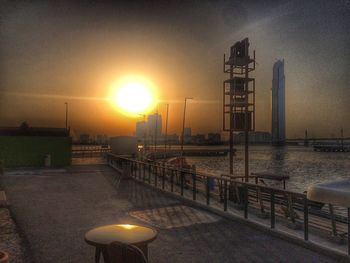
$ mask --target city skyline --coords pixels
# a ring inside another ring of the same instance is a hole
[[[270,107],[272,65],[277,58],[282,57],[289,61],[286,70],[286,126],[287,138],[302,137],[306,128],[310,136],[323,137],[337,136],[343,127],[345,137],[350,135],[348,98],[350,98],[348,68],[350,54],[347,47],[350,41],[347,31],[349,27],[349,5],[347,1],[323,2],[316,5],[314,1],[268,1],[263,4],[256,1],[237,2],[233,1],[217,1],[187,2],[171,1],[166,5],[138,2],[137,8],[131,3],[117,4],[113,3],[61,2],[44,2],[34,1],[30,3],[20,2],[16,4],[9,2],[1,2],[2,29],[1,38],[0,126],[18,126],[25,120],[32,126],[65,127],[65,101],[69,103],[69,126],[78,133],[110,134],[132,134],[136,122],[140,120],[119,114],[107,99],[113,82],[126,74],[139,74],[149,79],[157,88],[158,111],[164,116],[163,102],[169,103],[169,134],[181,132],[183,98],[191,95],[196,99],[189,102],[186,121],[195,133],[222,132],[221,103],[221,84],[225,77],[222,71],[222,58],[228,47],[238,40],[248,36],[257,55],[256,84],[256,131],[270,131]]]

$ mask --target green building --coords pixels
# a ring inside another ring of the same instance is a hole
[[[0,128],[0,161],[5,168],[16,167],[59,167],[71,165],[71,158],[72,140],[69,136],[69,130],[62,128],[43,128],[29,127],[25,122],[19,127],[4,127]]]

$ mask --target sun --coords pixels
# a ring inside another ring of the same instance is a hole
[[[153,108],[155,99],[154,94],[153,84],[149,81],[141,77],[129,76],[121,79],[116,85],[112,96],[112,100],[116,105],[118,110],[127,115],[136,117],[142,114],[146,114]]]

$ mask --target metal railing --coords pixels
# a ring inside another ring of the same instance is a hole
[[[125,175],[130,176],[137,180],[161,189],[174,193],[194,201],[201,201],[208,205],[215,201],[221,206],[223,211],[227,212],[232,207],[228,204],[233,204],[239,210],[243,210],[243,216],[246,220],[254,211],[270,218],[269,227],[275,230],[277,217],[280,220],[285,218],[290,222],[303,227],[303,240],[309,241],[309,225],[317,229],[321,221],[326,219],[318,214],[311,214],[313,220],[310,222],[310,206],[314,202],[307,199],[305,194],[285,190],[259,184],[256,176],[249,177],[255,183],[240,181],[244,176],[229,177],[225,176],[219,177],[177,167],[164,163],[149,161],[141,161],[118,156],[111,154],[107,154],[107,163]],[[342,238],[347,235],[348,249],[348,255],[350,255],[350,208],[347,208],[347,218],[335,218],[331,225],[336,221],[342,225]],[[280,208],[283,212],[277,212],[276,207]],[[329,227],[330,230],[337,235],[337,232]],[[325,230],[325,223],[323,222],[323,230]]]
[[[93,157],[105,156],[106,154],[111,152],[111,148],[109,146],[107,147],[103,147],[100,145],[73,145],[72,150],[72,158],[76,158]]]

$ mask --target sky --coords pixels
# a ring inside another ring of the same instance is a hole
[[[271,91],[273,63],[279,59],[285,59],[286,97],[286,130],[288,138],[302,137],[306,128],[310,137],[322,137],[339,136],[342,127],[346,136],[350,136],[350,76],[348,72],[350,68],[350,0],[237,1],[233,0],[169,1],[73,1],[15,1],[0,0],[0,126],[18,126],[25,120],[32,126],[65,127],[65,101],[69,106],[69,125],[74,133],[129,135],[135,131],[135,122],[143,119],[122,115],[108,99],[115,81],[126,75],[142,75],[154,84],[159,99],[158,110],[165,117],[165,103],[169,103],[169,133],[181,133],[183,102],[185,97],[195,97],[187,106],[186,125],[192,127],[192,133],[222,132],[222,82],[228,77],[222,72],[223,56],[235,42],[248,36],[251,50],[256,50],[257,67],[253,75],[256,79],[256,131],[271,131]]]

